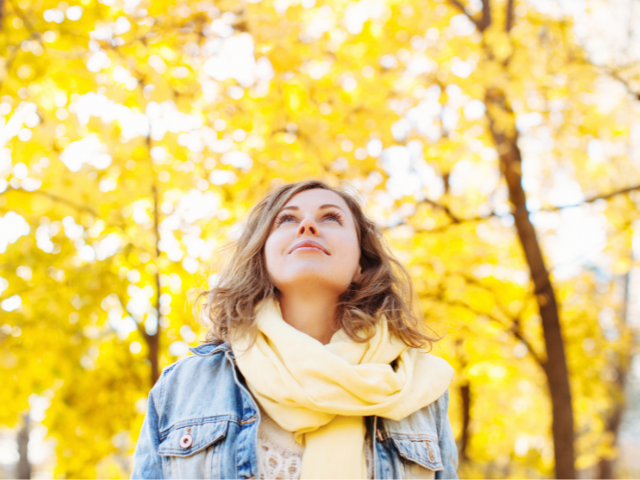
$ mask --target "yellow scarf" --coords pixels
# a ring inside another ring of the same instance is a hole
[[[284,429],[294,433],[297,442],[306,446],[303,456],[301,478],[366,478],[366,467],[364,453],[365,426],[363,417],[373,415],[399,420],[434,402],[447,390],[454,371],[447,362],[420,349],[410,348],[389,333],[386,321],[381,321],[374,337],[367,343],[355,343],[341,330],[334,334],[329,344],[325,345],[284,322],[277,300],[265,300],[257,308],[258,338],[250,347],[248,337],[232,346],[237,364],[244,376],[251,392],[268,415]],[[397,359],[397,370],[393,370],[389,363]]]

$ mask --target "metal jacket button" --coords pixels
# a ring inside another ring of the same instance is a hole
[[[188,433],[184,435],[183,435],[180,440],[180,446],[185,449],[190,447],[192,444],[192,437]]]

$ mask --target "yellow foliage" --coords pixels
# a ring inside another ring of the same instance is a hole
[[[492,4],[493,23],[480,32],[482,12],[471,2],[463,12],[454,1],[423,0],[366,2],[328,1],[158,1],[84,0],[79,4],[27,1],[2,3],[0,53],[0,219],[17,233],[0,233],[3,260],[0,273],[0,356],[0,424],[15,428],[33,393],[51,399],[43,423],[57,443],[54,475],[65,478],[126,477],[152,379],[152,360],[162,368],[187,354],[203,333],[189,311],[195,294],[214,280],[219,248],[240,227],[250,207],[272,187],[310,177],[354,186],[400,259],[411,271],[426,322],[445,337],[434,349],[457,368],[449,412],[457,439],[463,436],[461,389],[468,385],[471,393],[469,440],[459,474],[472,478],[553,476],[552,416],[543,364],[547,359],[539,309],[546,304],[532,287],[528,260],[522,255],[498,156],[510,153],[494,134],[516,140],[525,162],[513,170],[523,177],[532,212],[556,203],[564,174],[588,197],[640,183],[640,170],[628,164],[626,145],[639,112],[618,115],[628,97],[597,101],[603,79],[572,31],[572,20],[543,13],[532,4],[517,2],[512,30],[505,30],[507,1]],[[558,299],[576,420],[577,469],[585,469],[617,454],[605,420],[622,400],[616,377],[630,364],[634,332],[625,322],[619,276],[638,269],[630,258],[634,223],[638,216],[638,191],[589,204],[608,238],[604,252],[610,260],[599,272],[581,267],[569,277],[551,276]],[[544,253],[550,257],[564,217],[554,210],[531,214]],[[151,337],[159,338],[159,356],[151,358]]]

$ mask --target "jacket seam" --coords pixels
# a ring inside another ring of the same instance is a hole
[[[438,442],[438,437],[434,437],[433,435],[425,433],[413,434],[406,434],[390,432],[382,433],[383,438],[390,438],[393,440],[405,441],[407,440],[417,442],[430,441],[437,444]]]
[[[205,448],[215,443],[226,436],[226,431],[221,431],[213,438],[208,439],[202,442],[198,445],[193,446],[187,450],[182,448],[166,447],[166,449],[159,448],[158,454],[165,456],[174,456],[171,454],[176,454],[175,456],[188,456],[203,450]]]
[[[197,418],[182,420],[172,425],[163,431],[159,432],[161,441],[163,441],[174,431],[189,427],[225,422],[230,423],[241,424],[235,415],[223,415],[214,417]]]

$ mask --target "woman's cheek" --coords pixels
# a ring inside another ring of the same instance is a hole
[[[277,251],[274,244],[275,243],[272,238],[269,238],[265,246],[264,255],[265,253],[265,260],[267,271],[270,277],[275,280],[277,276],[277,268],[278,264]]]
[[[339,247],[339,254],[335,265],[340,271],[339,273],[347,279],[348,277],[348,283],[350,284],[358,269],[360,258],[360,250],[358,242],[350,239],[342,243]]]

